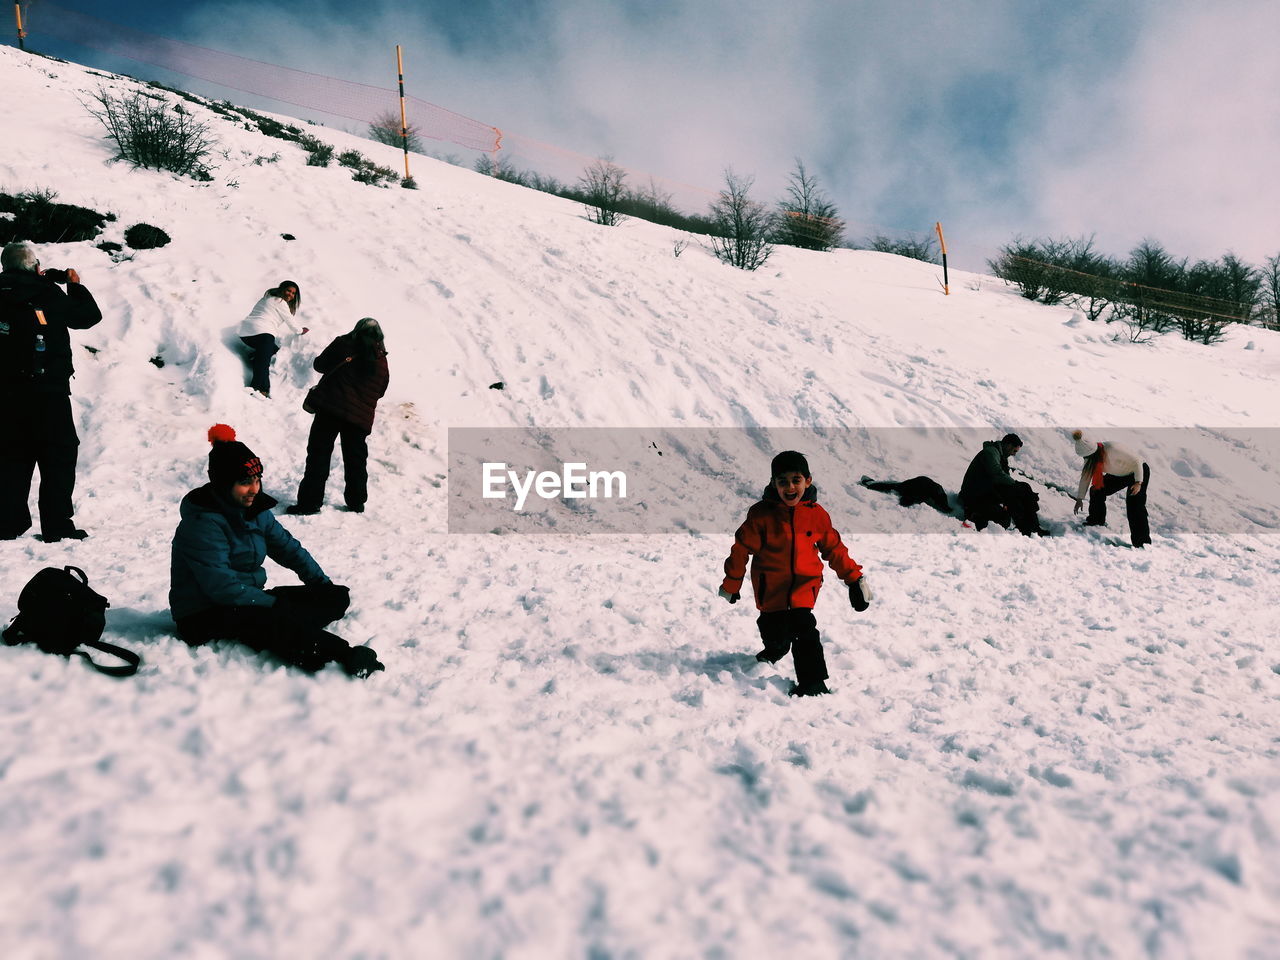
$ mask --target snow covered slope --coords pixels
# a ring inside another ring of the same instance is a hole
[[[91,243],[41,247],[44,265],[76,266],[107,316],[78,343],[73,389],[82,440],[76,513],[90,540],[46,545],[32,536],[0,545],[0,616],[39,567],[76,563],[111,600],[107,636],[143,652],[145,670],[122,682],[25,648],[0,649],[0,943],[5,957],[745,957],[796,951],[823,957],[1272,957],[1280,955],[1280,584],[1274,400],[1280,337],[1248,328],[1209,348],[1169,338],[1135,346],[1063,309],[1028,304],[989,276],[955,274],[944,298],[936,267],[870,252],[780,250],[761,272],[736,272],[675,232],[643,222],[599,228],[574,204],[418,157],[418,192],[357,185],[343,168],[308,168],[301,150],[208,115],[220,144],[208,184],[108,163],[111,152],[82,103],[97,86],[130,83],[3,48],[0,75],[7,103],[0,190],[56,189],[60,200],[118,214],[105,239],[142,220],[168,230],[174,242],[115,263]],[[284,519],[354,602],[338,632],[377,648],[388,671],[365,683],[275,669],[233,646],[190,650],[173,637],[167,611],[168,549],[181,495],[204,480],[207,426],[227,421],[266,462],[266,489],[289,504],[303,464],[312,356],[365,315],[386,328],[393,381],[371,440],[370,512]],[[448,428],[633,428],[665,439],[689,428],[739,428],[745,444],[716,467],[664,444],[662,498],[684,501],[690,533],[661,535],[449,534]],[[768,455],[800,431],[830,514],[878,588],[875,606],[856,616],[831,582],[817,604],[834,694],[801,702],[787,699],[791,665],[757,666],[753,611],[715,598],[731,529],[767,479]],[[1033,430],[1019,464],[1034,478],[1071,486],[1079,463],[1066,438],[1071,426],[1137,431],[1152,465],[1153,546],[1129,551],[1119,502],[1104,537],[1079,532],[1067,499],[1040,485],[1051,540],[972,530],[857,486],[858,477],[930,474],[954,491],[977,438]],[[231,333],[262,291],[287,276],[301,285],[308,335],[278,356],[271,401],[250,397]],[[316,135],[394,166],[396,151],[319,127]]]

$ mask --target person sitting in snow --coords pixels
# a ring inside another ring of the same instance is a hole
[[[193,647],[217,639],[236,640],[310,673],[336,661],[348,675],[364,677],[383,668],[372,648],[352,645],[321,628],[343,616],[349,604],[349,588],[333,584],[309,553],[281,526],[270,511],[277,501],[261,491],[262,463],[246,445],[236,440],[233,428],[218,423],[208,432],[212,446],[208,463],[209,483],[186,494],[180,505],[181,518],[172,542],[170,604],[179,637]],[[304,585],[264,590],[266,578],[263,561],[267,557],[297,573]]]
[[[1140,549],[1151,542],[1146,504],[1150,473],[1149,465],[1139,456],[1128,449],[1111,441],[1097,442],[1085,436],[1082,430],[1074,430],[1072,436],[1076,452],[1085,459],[1075,502],[1074,513],[1078,515],[1088,494],[1089,507],[1084,526],[1100,526],[1106,523],[1106,497],[1127,487],[1126,512],[1133,547]]]
[[[748,562],[756,606],[760,613],[756,623],[765,647],[755,657],[760,662],[777,663],[790,649],[798,678],[789,695],[804,696],[830,693],[824,681],[829,677],[813,609],[821,586],[824,559],[848,588],[851,605],[858,611],[866,610],[873,596],[860,566],[851,559],[826,510],[817,503],[817,493],[804,454],[785,450],[771,460],[771,482],[736,532],[734,545],[724,564],[725,577],[718,593],[731,604],[738,602]]]
[[[1007,529],[1011,523],[1026,536],[1047,536],[1050,532],[1041,526],[1038,517],[1038,496],[1027,482],[1017,481],[1010,474],[1009,460],[1022,449],[1022,441],[1016,434],[1008,433],[999,441],[986,441],[971,461],[962,481],[959,497],[964,513],[964,519],[981,532],[992,521]]]
[[[280,338],[298,336],[308,333],[310,328],[298,326],[293,319],[301,305],[301,293],[297,282],[285,279],[274,288],[267,290],[241,324],[239,330],[240,338],[251,351],[250,361],[252,370],[251,388],[264,397],[270,397],[270,365],[275,354],[280,350]]]

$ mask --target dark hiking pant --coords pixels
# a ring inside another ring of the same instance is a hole
[[[1138,494],[1128,494],[1125,501],[1127,518],[1133,546],[1139,548],[1151,543],[1146,502],[1150,479],[1150,467],[1144,462],[1142,469],[1142,488]],[[1090,491],[1088,514],[1085,523],[1091,525],[1104,525],[1106,520],[1106,498],[1112,494],[1129,487],[1136,481],[1133,473],[1122,476],[1104,474],[1102,487]]]
[[[329,584],[271,588],[267,592],[278,598],[275,606],[218,606],[181,618],[177,623],[179,637],[190,646],[198,646],[216,639],[226,639],[240,642],[259,652],[269,653],[283,662],[309,672],[318,671],[331,661],[344,663],[353,648],[345,641],[321,628],[344,616],[349,603],[347,590]]]
[[[279,345],[271,334],[263,333],[240,338],[252,351],[250,359],[252,374],[250,387],[267,395],[270,391],[270,367],[273,357],[279,350]]]
[[[812,609],[797,608],[788,610],[761,613],[756,621],[765,650],[769,651],[771,659],[780,659],[790,648],[796,672],[797,683],[802,686],[808,683],[826,680],[829,676],[815,618]]]
[[[304,475],[299,487],[297,497],[298,506],[307,509],[317,509],[323,504],[325,488],[329,474],[335,440],[340,438],[345,482],[344,496],[346,505],[353,509],[361,509],[368,499],[367,490],[367,435],[361,428],[318,411],[314,418],[309,435]]]
[[[1033,535],[1040,527],[1038,516],[1038,495],[1024,482],[1019,482],[1015,486],[980,497],[971,497],[965,501],[965,519],[973,524],[977,530],[983,530],[991,521],[1007,529],[1012,524],[1025,535]]]
[[[34,471],[38,465],[40,473],[38,504],[41,532],[46,539],[67,536],[74,529],[72,495],[74,490],[79,441],[76,433],[69,394],[23,392],[4,396],[7,408],[4,449],[0,454],[0,538],[13,538],[25,533],[33,524],[28,502]]]

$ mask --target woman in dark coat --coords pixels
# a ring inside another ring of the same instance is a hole
[[[319,384],[309,392],[307,405],[315,414],[308,441],[305,469],[295,504],[286,510],[293,515],[316,514],[323,502],[335,440],[340,438],[345,478],[344,498],[349,511],[363,512],[367,498],[367,438],[372,430],[377,402],[385,393],[390,379],[382,329],[374,318],[363,318],[351,332],[335,339],[314,361],[313,368],[323,375]]]

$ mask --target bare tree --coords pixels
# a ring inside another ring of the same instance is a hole
[[[1186,259],[1177,261],[1157,242],[1148,238],[1132,249],[1123,267],[1121,278],[1125,281],[1129,312],[1142,329],[1162,333],[1176,326],[1176,317],[1171,307],[1170,292],[1178,290],[1183,284],[1187,270]]]
[[[1220,342],[1231,323],[1249,323],[1257,310],[1262,276],[1259,271],[1229,252],[1218,261],[1201,261],[1186,270],[1182,278],[1181,290],[1171,291],[1166,295],[1176,319],[1177,326],[1185,339],[1206,344]]]
[[[1262,274],[1262,284],[1263,324],[1274,329],[1280,329],[1280,254],[1266,259]]]
[[[776,221],[774,214],[762,204],[749,198],[749,191],[754,182],[754,177],[739,177],[728,169],[725,174],[725,188],[710,206],[710,217],[713,227],[713,234],[711,238],[712,252],[718,259],[741,269],[755,271],[768,260],[773,250],[770,238],[774,233]]]
[[[927,235],[923,237],[912,236],[899,239],[880,234],[867,239],[866,248],[874,251],[887,253],[919,260],[930,263],[937,263],[936,245],[937,241],[931,236]],[[1024,296],[1034,300],[1033,295],[1024,291]]]
[[[626,172],[614,163],[611,157],[598,157],[587,166],[578,181],[581,188],[591,221],[602,225],[617,226],[627,218],[619,211],[619,204],[627,195],[625,184]]]
[[[801,159],[796,158],[796,167],[790,176],[785,198],[779,202],[777,242],[802,248],[826,251],[839,244],[843,236],[845,223],[838,215],[837,207],[821,192],[816,178],[808,173]]]
[[[474,167],[476,172],[502,180],[524,186],[528,186],[528,175],[517,169],[510,157],[504,154],[482,154],[475,162]]]
[[[655,222],[662,222],[674,215],[678,215],[672,205],[672,194],[660,187],[655,178],[650,176],[647,186],[629,189],[627,197],[628,206],[635,216]]]
[[[85,106],[89,113],[103,124],[108,138],[117,145],[117,157],[137,167],[164,170],[205,180],[211,179],[204,161],[215,144],[206,123],[197,120],[179,104],[172,107],[164,96],[136,91],[114,95],[102,86],[92,97],[99,107]]]
[[[386,145],[397,147],[406,147],[410,152],[423,152],[423,143],[420,130],[416,124],[409,122],[405,128],[407,136],[402,136],[399,112],[389,110],[376,116],[369,126],[369,138]]]
[[[1233,253],[1228,252],[1219,260],[1227,300],[1236,305],[1236,313],[1243,323],[1251,322],[1258,310],[1261,299],[1264,274],[1256,268],[1246,263]]]

